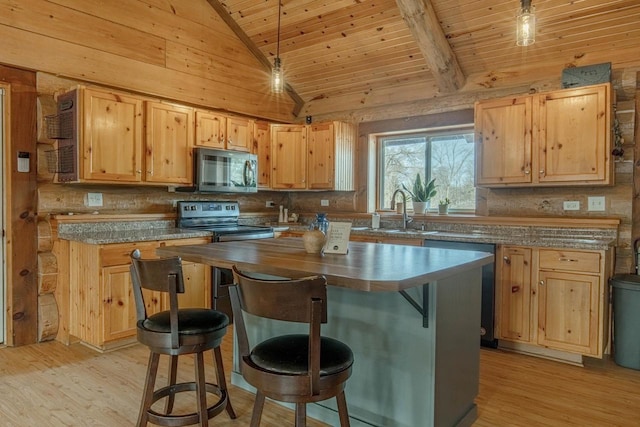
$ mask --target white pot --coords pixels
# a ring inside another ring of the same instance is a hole
[[[429,202],[419,202],[413,201],[413,209],[415,214],[424,214],[426,210],[427,210],[429,206]]]

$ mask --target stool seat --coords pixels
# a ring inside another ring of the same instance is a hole
[[[305,374],[309,372],[309,339],[308,335],[297,334],[280,336],[269,339],[256,345],[251,352],[250,359],[255,365],[273,373],[293,375]],[[320,350],[320,376],[335,374],[350,368],[353,363],[353,354],[350,348],[340,341],[327,337],[321,337]]]
[[[223,313],[207,308],[179,308],[177,294],[185,292],[181,261],[178,257],[162,259],[141,260],[139,249],[131,253],[131,275],[137,315],[137,340],[150,349],[150,353],[144,390],[137,426],[144,427],[149,422],[159,425],[175,427],[198,424],[202,427],[208,426],[208,420],[225,410],[232,419],[236,417],[228,395],[221,354],[220,345],[229,325],[229,318]],[[147,316],[142,289],[168,293],[169,309]],[[176,383],[177,377],[178,355],[195,354],[195,381]],[[185,414],[172,414],[176,393],[195,391],[197,411]],[[170,355],[168,385],[155,390],[155,385],[160,355]],[[205,381],[205,373],[203,353],[212,349],[218,384]],[[164,411],[160,412],[152,408],[159,399],[166,399]],[[219,398],[213,403],[207,406],[207,393],[214,394]]]

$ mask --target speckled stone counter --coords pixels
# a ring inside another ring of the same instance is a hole
[[[394,228],[392,223],[390,227],[374,229],[364,226],[353,225],[351,234],[385,238],[397,238],[435,240],[442,240],[464,242],[491,243],[496,244],[595,250],[607,250],[617,245],[617,232],[613,230],[578,228],[566,229],[554,227],[532,227],[485,226],[458,224],[450,224],[445,227],[424,230],[412,228],[403,229]],[[279,231],[306,231],[308,227],[297,224],[293,224],[287,228],[280,226]]]
[[[108,221],[102,222],[58,224],[58,238],[90,244],[102,244],[121,243],[162,240],[180,239],[212,236],[212,232],[175,228],[175,221],[169,220],[162,220],[158,221]]]

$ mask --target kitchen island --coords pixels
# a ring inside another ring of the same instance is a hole
[[[236,265],[240,270],[286,277],[300,277],[312,274],[324,275],[328,280],[329,320],[323,327],[323,334],[343,341],[352,348],[355,358],[353,374],[345,387],[352,426],[392,426],[396,427],[435,426],[470,426],[478,415],[474,400],[478,393],[479,365],[481,270],[483,265],[493,262],[493,255],[489,253],[353,242],[349,242],[349,254],[306,254],[301,238],[283,238],[158,248],[156,253],[161,256],[179,256],[185,260],[225,268]],[[334,400],[308,405],[308,414],[332,425],[339,425]],[[252,339],[263,339],[284,332],[281,325],[261,319],[250,319],[247,325],[253,333]],[[237,355],[234,356],[233,384],[250,389],[238,372]]]

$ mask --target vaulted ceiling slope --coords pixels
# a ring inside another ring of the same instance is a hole
[[[300,115],[343,116],[347,113],[362,120],[366,113],[354,113],[394,105],[428,102],[445,104],[452,94],[469,102],[498,89],[525,90],[542,88],[545,84],[559,86],[562,69],[611,61],[614,69],[640,67],[640,2],[636,0],[533,0],[537,17],[537,35],[535,45],[519,48],[515,43],[515,18],[520,4],[518,0],[281,0],[282,8],[280,42],[280,52],[287,82],[304,103]],[[223,0],[220,4],[254,46],[272,63],[276,53],[278,0]]]

